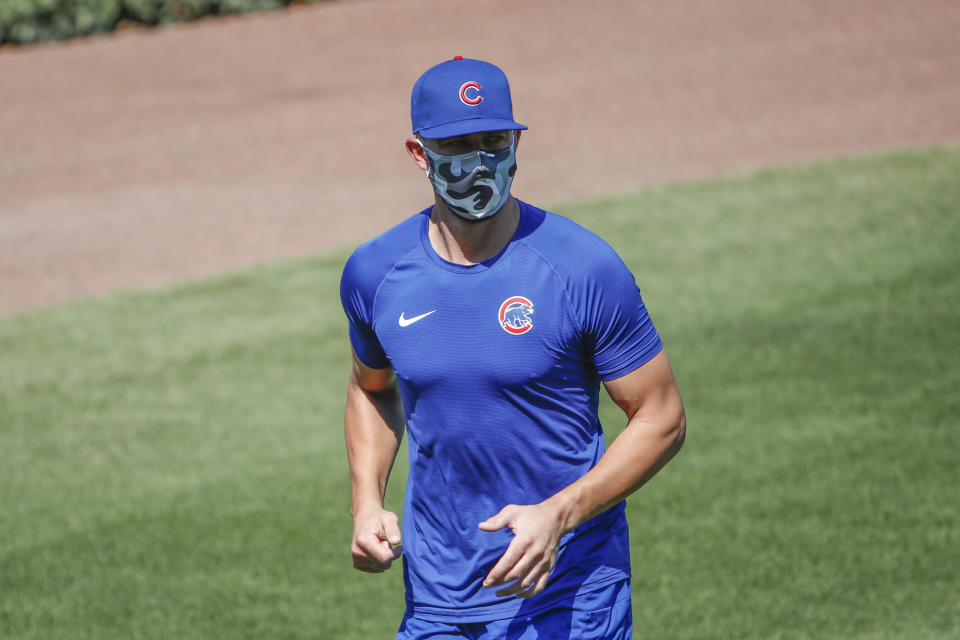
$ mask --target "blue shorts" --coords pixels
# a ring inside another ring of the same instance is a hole
[[[405,615],[397,635],[397,640],[618,640],[629,640],[632,636],[632,617],[630,583],[627,579],[588,593],[579,594],[572,599],[535,612],[531,615],[523,615],[510,619],[478,623],[455,624],[443,622],[428,621]]]

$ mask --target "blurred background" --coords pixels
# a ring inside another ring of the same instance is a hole
[[[464,3],[420,0],[0,0],[0,638],[392,638],[403,610],[401,571],[370,577],[349,568],[349,492],[341,423],[349,352],[338,292],[340,269],[353,247],[431,203],[430,186],[405,154],[411,86],[425,68],[460,54],[501,65],[511,80],[516,120],[529,126],[518,150],[517,197],[576,219],[611,242],[634,272],[671,357],[689,416],[689,438],[679,457],[628,502],[634,569],[634,612],[641,635],[658,638],[960,638],[960,590],[951,559],[960,547],[956,473],[960,436],[960,255],[960,4],[945,0],[806,0],[552,1]],[[406,460],[401,451],[386,502],[400,510]],[[609,440],[623,425],[606,398],[601,409]]]
[[[488,3],[478,12],[435,0],[327,1],[295,5],[285,10],[172,23],[172,19],[282,4],[279,0],[2,0],[0,66],[0,137],[5,152],[0,156],[0,313],[35,307],[87,295],[192,277],[278,257],[302,255],[368,237],[430,202],[429,187],[406,156],[401,144],[409,132],[409,90],[423,69],[456,55],[488,59],[504,68],[513,82],[517,120],[529,126],[515,192],[531,201],[552,203],[644,185],[680,181],[830,156],[958,140],[960,133],[958,10],[952,1],[928,0],[910,6],[890,1],[769,3],[761,0],[687,0],[667,6],[631,1]],[[122,26],[116,33],[20,47],[11,41],[68,34],[67,22],[81,33]],[[136,18],[157,28],[124,28]]]

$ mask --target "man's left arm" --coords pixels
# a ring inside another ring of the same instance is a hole
[[[530,598],[544,589],[556,560],[560,538],[578,525],[611,507],[637,490],[658,472],[680,449],[685,438],[686,422],[682,401],[666,353],[662,351],[633,372],[603,383],[611,398],[626,414],[628,423],[594,467],[584,476],[545,501],[535,505],[507,505],[500,512],[479,525],[486,532],[508,527],[514,532],[514,539],[484,580],[485,587],[505,586],[496,594]]]

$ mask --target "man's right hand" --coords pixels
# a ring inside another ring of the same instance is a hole
[[[400,557],[403,552],[401,533],[396,514],[381,508],[372,508],[357,513],[354,519],[354,530],[351,548],[354,568],[363,572],[380,573],[389,568],[394,560]]]

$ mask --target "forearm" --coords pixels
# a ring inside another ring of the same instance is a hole
[[[354,516],[366,506],[382,506],[388,480],[403,435],[404,421],[401,400],[394,381],[375,391],[366,390],[360,387],[355,377],[351,376],[348,389],[344,423],[351,482],[352,498],[351,510]]]
[[[631,419],[625,429],[614,441],[595,467],[581,478],[556,494],[546,501],[560,511],[563,531],[569,531],[590,518],[608,509],[636,491],[654,476],[681,448],[685,432],[685,418],[681,407],[680,411],[669,418],[650,420],[638,416]]]
[[[591,517],[609,508],[643,485],[672,457],[681,446],[685,427],[685,421],[681,407],[671,420],[660,412],[654,421],[635,415],[596,466],[580,479],[541,503],[533,505],[507,505],[498,513],[478,524],[483,531],[495,531],[509,526],[514,536],[507,549],[484,579],[484,587],[506,586],[497,591],[498,596],[530,597],[544,589],[555,564],[561,537]]]

